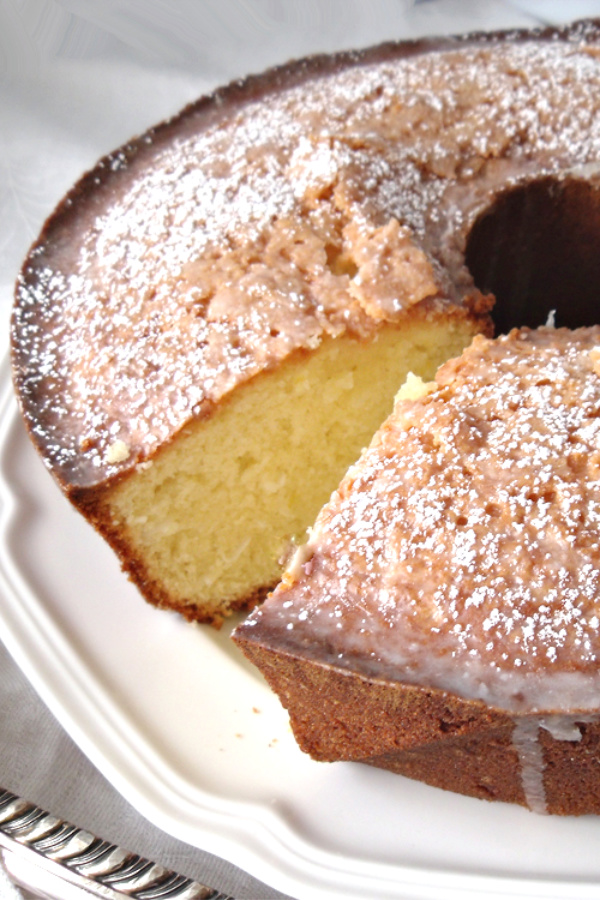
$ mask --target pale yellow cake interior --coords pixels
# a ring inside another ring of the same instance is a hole
[[[242,601],[260,589],[276,584],[281,572],[281,560],[291,551],[294,542],[302,541],[319,510],[393,406],[394,396],[409,371],[431,380],[440,364],[461,352],[473,337],[474,325],[458,318],[447,320],[412,320],[397,327],[382,328],[375,340],[362,341],[349,337],[325,340],[316,351],[292,357],[274,371],[259,376],[233,393],[210,418],[198,421],[158,454],[152,463],[112,489],[108,498],[110,516],[123,531],[134,556],[147,561],[147,578],[161,582],[172,600],[182,606],[196,605],[192,616],[219,617],[233,601]]]

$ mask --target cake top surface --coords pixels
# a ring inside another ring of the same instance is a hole
[[[432,390],[414,399],[398,399],[394,412],[319,516],[306,547],[302,549],[274,595],[240,629],[249,640],[272,642],[298,653],[372,676],[440,688],[508,710],[598,709],[600,641],[600,327],[570,331],[563,329],[522,330],[493,341],[480,337],[459,359],[442,366]]]
[[[193,417],[207,414],[228,391],[296,351],[316,347],[323,339],[348,331],[360,337],[420,306],[475,310],[479,300],[461,256],[466,231],[497,190],[539,173],[559,173],[591,163],[600,156],[598,28],[590,24],[562,32],[404,45],[295,64],[217,93],[101,161],[60,205],[31,252],[19,278],[13,321],[13,359],[16,387],[32,434],[47,462],[65,483],[85,488],[143,462]]]

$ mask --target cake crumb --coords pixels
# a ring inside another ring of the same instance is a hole
[[[126,461],[130,454],[130,447],[122,440],[115,440],[108,448],[106,452],[105,460],[107,464],[115,464]]]
[[[436,381],[430,382],[426,382],[420,377],[409,371],[405,381],[398,391],[395,398],[395,402],[406,400],[414,400],[426,396],[432,392],[438,387]]]

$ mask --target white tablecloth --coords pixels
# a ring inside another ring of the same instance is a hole
[[[118,0],[1,0],[0,15],[0,346],[6,350],[13,283],[23,256],[48,213],[79,174],[103,154],[216,85],[307,53],[357,47],[401,37],[558,22],[600,13],[600,2],[543,0],[430,0],[418,3],[403,0]],[[52,717],[0,643],[0,786],[94,833],[239,898],[272,898],[284,896],[225,862],[174,840],[144,819],[105,781]]]

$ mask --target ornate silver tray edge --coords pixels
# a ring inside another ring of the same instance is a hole
[[[37,896],[48,897],[49,884],[55,882],[55,897],[64,897],[68,884],[75,891],[79,888],[82,896],[100,897],[106,900],[235,900],[229,896],[101,839],[92,834],[48,813],[20,797],[0,788],[0,856],[9,874],[18,885],[38,891]],[[38,877],[43,874],[43,888]]]

